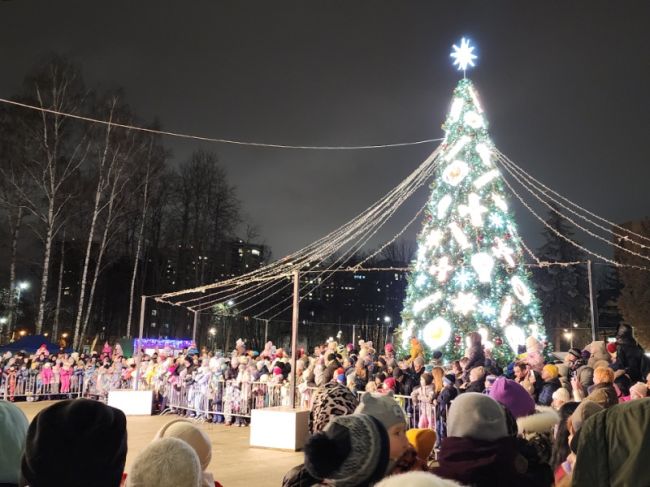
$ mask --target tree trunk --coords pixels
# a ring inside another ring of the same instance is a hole
[[[62,238],[61,243],[61,250],[58,281],[56,305],[53,323],[52,334],[52,340],[54,343],[58,343],[58,336],[59,320],[61,304],[61,299],[63,282],[64,270],[65,248],[65,229],[64,229]]]
[[[23,214],[23,207],[19,206],[17,210],[16,217],[12,222],[12,238],[11,251],[10,272],[9,295],[8,309],[9,313],[7,324],[7,328],[8,336],[11,336],[15,322],[16,308],[16,267],[17,245]],[[2,333],[2,329],[0,326],[0,336]]]
[[[54,234],[54,201],[52,198],[49,203],[48,214],[48,219],[47,232],[45,240],[45,246],[43,260],[43,268],[37,318],[35,328],[35,334],[39,335],[42,333],[48,284],[49,278],[49,269],[51,253],[51,247]]]
[[[144,189],[143,202],[141,220],[136,249],[132,274],[130,288],[130,294],[128,314],[126,330],[126,337],[130,339],[131,333],[132,316],[134,304],[134,294],[140,254],[141,250],[147,211],[148,207],[148,192],[150,172],[148,164]]]

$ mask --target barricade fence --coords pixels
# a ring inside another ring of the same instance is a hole
[[[218,423],[246,425],[253,409],[290,405],[290,387],[288,383],[257,382],[246,382],[234,380],[209,380],[205,381],[155,380],[140,380],[138,390],[153,390],[155,407],[160,414],[176,414],[188,416],[200,421],[209,421]],[[69,379],[46,381],[39,375],[25,377],[5,376],[0,377],[0,398],[10,401],[22,400],[33,401],[84,397],[106,402],[109,391],[134,389],[134,379],[123,377],[115,372],[87,375],[73,375]],[[414,400],[412,396],[396,395],[395,399],[405,413],[409,428],[435,428],[435,406],[431,402]],[[300,385],[296,389],[295,406],[311,410],[317,388]],[[366,392],[358,391],[359,399]]]

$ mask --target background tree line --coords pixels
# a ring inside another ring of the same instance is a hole
[[[19,319],[32,333],[47,333],[55,340],[66,330],[76,346],[97,335],[132,336],[139,306],[138,296],[199,285],[233,273],[230,245],[241,231],[246,239],[259,237],[253,225],[243,219],[239,197],[213,152],[196,151],[185,161],[176,162],[157,135],[124,129],[113,124],[129,124],[158,128],[158,122],[148,124],[136,116],[122,90],[95,90],[85,85],[80,68],[61,56],[51,55],[24,78],[23,89],[12,99],[51,111],[41,112],[8,105],[0,106],[0,241],[2,256],[0,267],[3,321],[0,335],[11,336]],[[109,124],[95,124],[62,116],[57,111],[106,120]],[[23,292],[19,303],[18,281],[26,279],[31,282],[30,301]],[[269,258],[265,246],[264,251],[259,260]]]

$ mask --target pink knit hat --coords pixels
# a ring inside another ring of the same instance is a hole
[[[509,410],[515,419],[531,415],[535,412],[535,402],[528,392],[519,384],[513,380],[508,379],[502,376],[497,378],[491,388],[489,394],[490,396]]]

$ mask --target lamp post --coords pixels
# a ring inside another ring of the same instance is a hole
[[[386,332],[384,346],[387,342],[388,344],[388,338],[390,326],[391,321],[392,323],[392,319],[390,316],[386,315],[385,317],[384,315],[384,322],[386,325]]]
[[[573,348],[573,332],[571,332],[565,329],[564,337],[570,342],[570,347]]]
[[[8,321],[9,325],[9,332],[15,328],[17,319],[17,309],[20,304],[21,296],[22,292],[28,290],[30,287],[30,283],[27,281],[18,281],[15,286],[14,290],[15,294],[15,301],[12,299],[10,311],[10,316]]]

